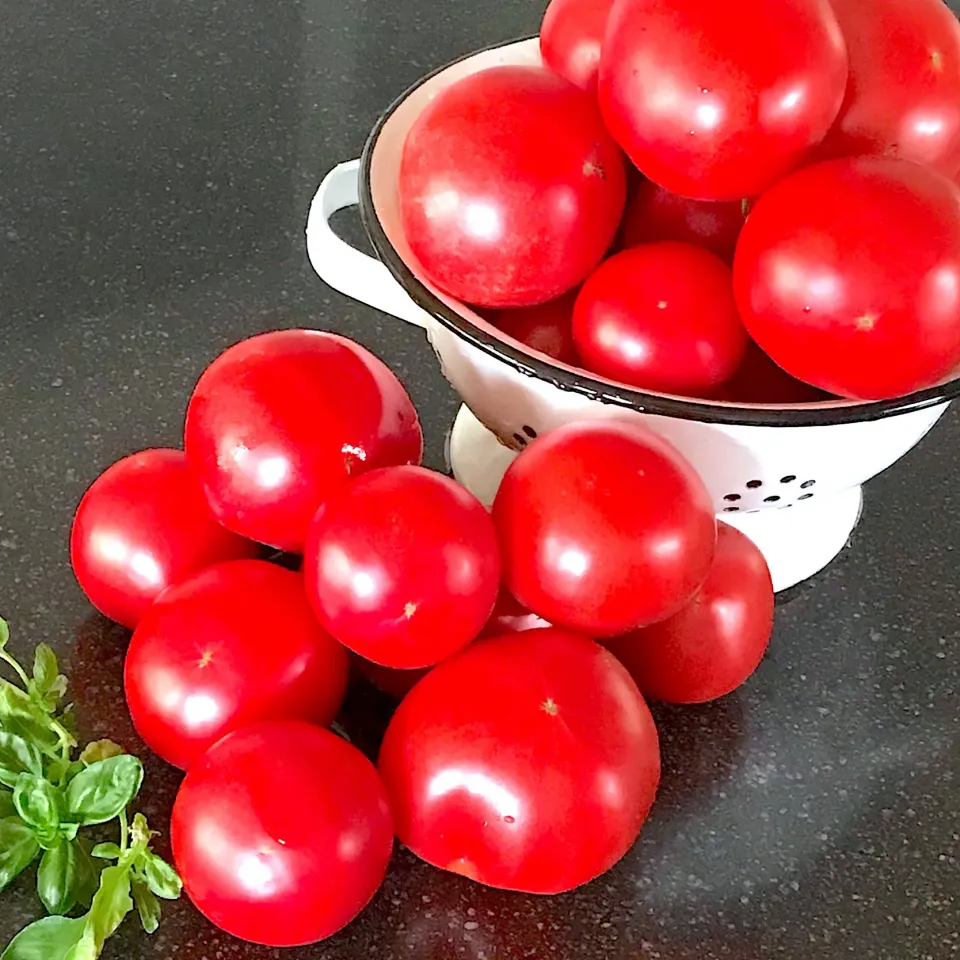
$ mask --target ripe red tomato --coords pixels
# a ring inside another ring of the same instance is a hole
[[[544,15],[540,32],[540,49],[543,62],[555,72],[582,89],[592,92],[596,89],[602,41],[613,0],[551,0]]]
[[[138,733],[157,755],[185,770],[215,742],[234,729],[259,720],[296,719],[327,725],[335,718],[345,695],[348,666],[346,651],[316,623],[305,597],[301,576],[265,561],[245,560],[215,565],[164,593],[140,621],[129,646],[124,669],[125,692],[130,713]]]
[[[579,362],[572,334],[572,313],[578,290],[572,290],[557,299],[530,307],[490,312],[489,319],[498,329],[522,343],[552,358],[575,366]]]
[[[658,738],[650,712],[629,676],[612,655],[592,641],[553,629],[542,629],[483,640],[433,669],[403,700],[390,723],[381,748],[379,768],[391,800],[398,838],[424,861],[492,886],[540,894],[559,893],[587,882],[614,865],[634,843],[654,799],[660,772]]]
[[[832,396],[793,377],[781,368],[751,340],[748,344],[745,356],[733,377],[710,396],[715,399],[744,404],[771,404],[784,406],[829,400]]]
[[[506,472],[493,505],[493,517],[500,540],[504,584],[521,603],[551,623],[594,637],[615,635],[670,616],[690,599],[708,574],[713,555],[717,530],[712,501],[697,473],[670,444],[630,419],[569,424],[540,437],[516,458]]]
[[[692,601],[674,616],[631,634],[604,642],[624,665],[644,695],[652,699],[678,703],[702,703],[724,696],[745,682],[761,662],[771,635],[774,613],[774,594],[770,573],[762,553],[747,536],[727,524],[719,523],[715,561],[704,583]]]
[[[625,203],[625,173],[622,155],[603,125],[594,98],[544,68],[528,66],[498,66],[462,79],[441,92],[416,118],[404,143],[399,184],[401,214],[405,235],[426,276],[440,289],[471,304],[497,308],[533,305],[551,300],[579,284],[603,257],[614,237]]]
[[[102,614],[132,629],[144,613],[164,589],[217,562],[256,556],[259,546],[224,529],[212,516],[199,484],[190,471],[184,453],[171,449],[148,449],[127,457],[110,466],[85,492],[74,517],[70,545],[72,565],[79,584],[91,602]]]
[[[952,177],[960,168],[960,25],[951,9],[939,0],[831,0],[846,38],[850,59],[850,80],[841,112],[818,153],[825,157],[865,154],[884,154],[933,166]]]
[[[474,639],[485,624],[497,598],[500,570],[496,533],[487,510],[470,492],[448,477],[417,467],[396,467],[370,472],[323,504],[311,526],[304,566],[307,594],[321,624],[350,649],[369,660],[390,667],[409,669],[433,665]]]
[[[398,700],[403,699],[416,683],[431,670],[433,666],[416,669],[397,669],[377,664],[351,652],[350,659],[358,675],[364,678],[382,692]]]
[[[674,0],[669,4],[646,0],[622,0],[613,6],[603,44],[598,90],[600,105],[609,129],[639,169],[652,180],[674,193],[703,199],[736,200],[758,194],[798,165],[806,152],[823,138],[840,109],[847,79],[847,55],[841,30],[828,0],[739,0],[735,17],[727,6],[710,0]]]
[[[736,242],[745,219],[743,201],[709,201],[690,199],[673,193],[648,180],[641,180],[627,202],[620,234],[623,247],[632,247],[644,243],[663,241],[676,241],[689,243],[706,248],[728,262],[732,262]]]
[[[752,337],[787,373],[831,393],[860,400],[897,397],[939,382],[960,363],[960,188],[935,171],[903,160],[865,157],[817,164],[793,174],[762,197],[750,213],[739,243],[734,266],[735,292],[741,315]]]
[[[324,499],[360,472],[392,464],[419,463],[422,453],[422,435],[414,406],[399,381],[383,363],[357,343],[333,334],[308,330],[280,330],[257,336],[231,347],[210,365],[198,382],[186,413],[185,448],[192,467],[202,482],[211,508],[223,525],[250,538],[290,552],[302,552],[310,520]]]
[[[482,631],[480,636],[495,636],[508,633],[551,627],[549,623],[526,608],[510,594],[506,588],[501,587],[492,613]]]
[[[734,302],[731,268],[709,251],[685,243],[663,242],[632,247],[609,258],[589,277],[578,296],[574,311],[573,332],[577,350],[584,367],[603,376],[646,389],[686,396],[699,396],[710,392],[734,375],[744,355],[748,338]]]
[[[174,857],[188,896],[207,919],[233,936],[267,946],[286,947],[310,944],[333,935],[356,917],[381,885],[393,850],[393,830],[386,793],[373,765],[360,751],[327,730],[300,722],[276,722],[251,725],[226,737],[205,754],[183,779],[173,808],[171,834]]]

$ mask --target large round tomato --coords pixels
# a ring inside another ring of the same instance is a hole
[[[636,187],[627,203],[621,228],[620,239],[624,248],[659,241],[680,241],[704,247],[728,262],[732,261],[737,239],[745,219],[743,201],[709,201],[692,199],[675,194],[644,178]]]
[[[127,457],[110,466],[89,488],[80,502],[73,523],[70,547],[72,565],[79,584],[93,605],[109,618],[133,629],[143,614],[164,589],[216,562],[255,556],[259,546],[224,529],[212,516],[199,484],[190,471],[184,453],[171,449],[148,449]]]
[[[174,857],[188,896],[209,921],[234,936],[271,947],[307,945],[331,936],[352,920],[368,903],[384,879],[394,843],[391,816],[384,788],[371,762],[354,747],[328,731],[299,721],[256,724],[227,736],[202,757],[182,781],[173,809],[171,835]]]
[[[151,749],[170,763],[186,770],[212,744],[236,728],[261,719],[300,719],[326,725],[335,718],[345,695],[348,666],[346,651],[316,623],[304,594],[301,576],[264,561],[248,560],[218,564],[166,592],[148,611],[135,631],[127,653],[124,678],[126,698],[135,727]]]
[[[577,290],[573,290],[556,299],[535,306],[497,311],[489,313],[489,320],[500,330],[516,340],[552,358],[576,366],[578,359],[572,333],[572,316]]]
[[[616,635],[669,616],[689,600],[708,574],[715,546],[716,526],[712,501],[704,485],[689,463],[667,442],[630,419],[570,424],[540,437],[515,459],[505,474],[492,509],[500,541],[504,584],[521,603],[550,622],[595,637]]]
[[[960,362],[960,188],[935,171],[906,161],[870,157],[820,163],[793,174],[763,196],[750,213],[739,243],[734,266],[735,292],[741,315],[754,340],[789,374],[831,393],[857,399],[892,398],[929,386],[950,374]]]
[[[253,539],[290,552],[302,552],[310,519],[324,499],[355,475],[379,466],[419,462],[422,452],[422,437],[416,411],[399,381],[382,362],[354,341],[329,333],[305,330],[284,330],[259,335],[227,349],[202,375],[191,398],[186,418],[185,445],[190,464],[203,484],[210,507],[224,526]]]
[[[594,642],[551,628],[482,640],[432,670],[404,699],[387,729],[378,762],[392,805],[398,838],[424,861],[495,887],[544,894],[565,891],[589,881],[611,867],[633,844],[653,802],[660,772],[657,734],[646,704],[628,675],[614,657]]]
[[[446,476],[413,466],[382,469],[359,478],[322,506],[311,526],[303,570],[309,599],[322,625],[356,654],[385,666],[408,669],[432,665],[474,639],[486,623],[498,595],[500,568],[496,534],[487,509],[466,489]]]
[[[841,30],[828,0],[739,0],[734,16],[729,6],[712,0],[673,0],[669,3],[650,0],[620,0],[614,4],[603,43],[598,92],[606,124],[641,172],[673,193],[705,199],[736,200],[758,194],[800,163],[805,153],[822,139],[840,110],[847,79],[847,54]]]
[[[709,251],[686,243],[664,242],[636,246],[610,257],[589,277],[578,296],[574,311],[573,332],[577,350],[584,367],[603,376],[645,389],[687,396],[699,396],[710,392],[734,375],[745,353],[748,338],[734,302],[731,268]]]
[[[822,401],[831,399],[831,395],[793,377],[781,368],[751,340],[748,344],[744,358],[734,375],[710,396],[714,399],[743,404],[760,404],[785,406]]]
[[[584,90],[594,91],[597,83],[602,41],[613,0],[551,0],[544,15],[540,32],[540,49],[543,60],[552,70]]]
[[[622,155],[603,125],[594,98],[543,67],[499,66],[478,72],[449,86],[425,107],[411,127],[403,148],[399,186],[401,215],[405,235],[427,278],[450,295],[477,305],[496,308],[532,305],[550,300],[579,284],[602,258],[614,238],[625,202],[625,173]]]
[[[940,0],[831,0],[845,35],[850,57],[850,81],[840,115],[818,152],[825,156],[848,156],[862,154],[885,154],[930,165],[953,177],[960,168],[960,25],[951,9]]]
[[[647,698],[677,703],[701,703],[729,694],[749,677],[761,662],[771,635],[774,612],[774,594],[770,573],[762,553],[746,535],[726,524],[719,524],[715,559],[706,580],[692,601],[674,616],[628,635],[604,642],[625,666]]]

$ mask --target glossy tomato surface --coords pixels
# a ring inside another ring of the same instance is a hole
[[[404,143],[399,182],[401,216],[405,235],[426,276],[443,291],[469,303],[496,308],[527,306],[548,301],[577,286],[603,257],[614,237],[625,203],[625,173],[622,154],[604,127],[594,98],[543,67],[499,65],[462,79],[442,91],[416,118]]]
[[[633,844],[653,802],[660,774],[657,734],[647,706],[627,673],[611,654],[595,643],[551,628],[482,640],[434,669],[408,694],[393,717],[382,744],[379,767],[390,796],[398,839],[427,862],[492,886],[534,893],[557,893],[581,885],[612,867]]]
[[[613,0],[551,0],[544,15],[540,32],[540,50],[544,63],[561,76],[582,89],[593,92],[596,88],[602,41]]]
[[[844,38],[828,0],[741,0],[734,11],[714,0],[619,0],[614,4],[604,37],[598,90],[600,104],[609,129],[642,173],[673,193],[704,199],[735,200],[756,195],[797,166],[807,152],[821,140],[840,111],[847,79],[847,57]]]
[[[715,561],[706,580],[691,602],[673,617],[629,635],[605,641],[605,645],[624,664],[646,698],[677,703],[702,703],[724,696],[743,684],[759,665],[770,641],[774,614],[774,594],[770,573],[762,553],[746,535],[726,524],[719,524]]]
[[[699,247],[683,243],[665,242],[640,245],[623,251],[606,260],[586,281],[576,301],[572,331],[583,367],[605,377],[641,388],[685,396],[700,396],[716,388],[734,374],[745,354],[748,338],[734,301],[731,270],[719,257]]]
[[[422,452],[422,436],[415,409],[402,385],[384,364],[359,344],[334,334],[307,330],[284,330],[267,333],[236,344],[218,357],[202,375],[191,398],[186,418],[185,448],[192,467],[201,481],[212,510],[224,526],[247,537],[287,551],[302,553],[310,520],[323,500],[353,477],[374,467],[419,462]]]
[[[935,167],[951,177],[960,169],[960,25],[951,9],[940,0],[831,0],[845,35],[850,57],[850,80],[839,118],[827,136],[819,152],[826,156],[850,156],[860,154],[880,154],[918,162]]]
[[[70,547],[72,565],[78,582],[92,604],[106,616],[132,629],[163,590],[212,564],[226,560],[256,556],[259,546],[223,528],[213,517],[200,486],[188,467],[186,456],[179,450],[159,448],[145,450],[124,458],[107,469],[84,494],[73,521]]]
[[[672,445],[629,419],[570,424],[540,437],[515,459],[505,474],[492,508],[500,541],[504,584],[522,604],[550,622],[593,637],[615,635],[670,616],[690,599],[708,574],[717,535],[712,501],[697,473]]]
[[[141,620],[130,643],[125,663],[125,692],[134,726],[151,749],[167,761],[185,770],[211,745],[234,729],[258,720],[297,719],[328,725],[335,717],[345,696],[348,666],[346,651],[316,623],[305,596],[301,576],[264,561],[246,560],[216,565],[166,592]]]
[[[348,924],[369,902],[383,880],[392,853],[393,829],[385,790],[372,763],[354,747],[328,731],[299,721],[256,724],[226,737],[202,757],[184,779],[174,804],[171,827],[172,850],[187,894],[204,916],[227,933],[248,941],[275,947],[300,946],[327,938]]]
[[[489,314],[490,321],[500,330],[525,345],[561,362],[576,365],[578,361],[572,330],[572,313],[578,290],[573,290],[554,300],[530,307],[494,311]]]
[[[709,201],[692,199],[675,194],[644,178],[637,184],[627,203],[621,228],[620,238],[623,247],[632,247],[644,243],[663,241],[679,241],[703,247],[728,262],[732,261],[737,239],[745,219],[743,201]]]
[[[715,399],[744,404],[791,405],[816,402],[831,399],[831,395],[793,377],[781,368],[752,340],[748,344],[745,356],[733,377],[722,385],[711,397]]]
[[[759,200],[750,214],[739,242],[734,267],[734,286],[740,313],[752,337],[775,362],[793,376],[836,395],[865,400],[897,397],[936,383],[960,364],[960,188],[937,172],[906,161],[865,157],[817,164],[788,177]]]
[[[497,597],[500,573],[497,538],[489,513],[470,492],[450,478],[422,468],[409,466],[380,469],[359,478],[325,503],[312,523],[303,567],[307,593],[321,624],[350,649],[367,659],[386,666],[407,669],[431,666],[474,639],[487,621]]]

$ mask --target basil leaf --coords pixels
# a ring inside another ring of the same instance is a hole
[[[42,756],[34,745],[23,738],[8,732],[0,732],[0,782],[10,787],[15,786],[20,773],[30,773],[40,777],[43,773]]]
[[[0,891],[10,884],[35,858],[40,849],[32,830],[17,817],[0,820]]]
[[[42,643],[36,647],[33,669],[33,679],[36,691],[39,696],[45,696],[56,680],[59,674],[59,667],[56,655],[49,645]]]
[[[116,843],[110,842],[97,844],[91,851],[91,855],[96,858],[111,860],[117,860],[121,855],[121,849]]]
[[[84,766],[89,766],[99,761],[122,755],[127,752],[120,746],[109,739],[103,739],[88,743],[81,753],[79,759]]]
[[[134,906],[130,896],[131,880],[130,869],[126,866],[116,865],[105,869],[101,874],[100,885],[85,920],[83,935],[77,943],[66,955],[64,960],[94,960],[99,956],[106,939],[113,934]]]
[[[24,822],[45,833],[56,831],[60,823],[58,807],[58,792],[54,785],[42,777],[29,773],[22,773],[18,778],[14,789],[13,800],[18,813]]]
[[[77,900],[77,888],[79,876],[79,866],[76,846],[73,842],[64,840],[56,846],[46,851],[41,860],[37,875],[37,892],[48,914],[65,915],[72,909]]]
[[[122,755],[95,762],[78,774],[67,786],[65,804],[68,818],[84,825],[104,823],[119,815],[137,794],[143,779],[143,767],[138,758],[128,755]]]
[[[161,906],[153,892],[142,882],[135,879],[132,884],[132,896],[140,917],[142,927],[146,933],[151,934],[158,928],[161,915]]]
[[[144,876],[151,891],[158,897],[169,900],[177,900],[182,892],[182,882],[176,870],[159,856],[151,852],[147,852],[143,865]]]
[[[16,816],[16,810],[13,802],[12,793],[5,790],[0,790],[0,819],[5,819],[9,817]]]
[[[0,728],[6,731],[20,736],[42,749],[56,747],[58,743],[57,737],[43,715],[25,692],[7,681],[0,679]]]
[[[64,960],[80,941],[85,929],[85,918],[69,919],[57,916],[43,918],[31,924],[19,933],[0,956],[0,960]],[[75,954],[75,960],[95,960],[96,954],[89,955]]]
[[[9,628],[7,622],[2,618],[0,618],[0,650],[5,649],[9,640]]]
[[[74,841],[77,863],[77,879],[75,887],[77,902],[88,908],[98,887],[100,866],[91,858],[90,845],[85,839],[79,838]]]

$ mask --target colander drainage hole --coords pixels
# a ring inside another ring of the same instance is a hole
[[[811,479],[804,482],[800,484],[801,488],[806,489],[815,485],[816,481]]]
[[[797,479],[796,475],[788,475],[781,478],[780,483],[785,484],[791,483]]]
[[[762,480],[751,480],[746,483],[746,487],[749,489],[754,489],[758,488],[762,486]]]
[[[798,497],[798,500],[805,500],[810,498],[813,497],[813,493],[807,493]]]
[[[741,494],[732,493],[724,496],[724,500],[732,502],[739,501],[741,498]]]
[[[533,428],[528,425],[523,425],[522,430],[529,438],[533,439],[537,438],[538,434]]]
[[[515,439],[519,445],[523,447],[527,445],[528,441],[526,437],[519,433],[513,433],[513,439]]]
[[[723,512],[739,512],[740,508],[736,506],[723,507]]]
[[[764,503],[772,503],[776,502],[780,500],[780,496],[776,495],[772,495],[764,498]]]

